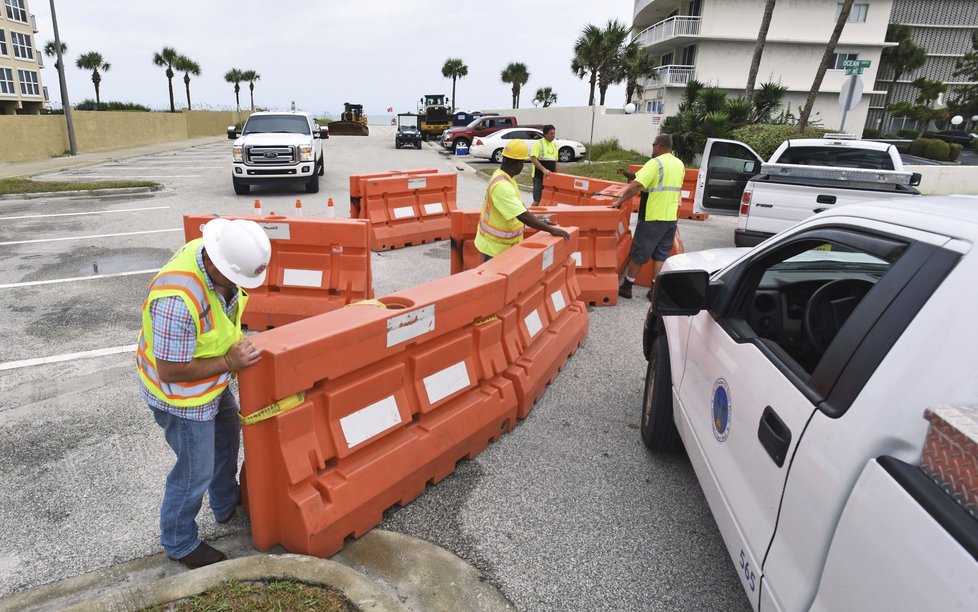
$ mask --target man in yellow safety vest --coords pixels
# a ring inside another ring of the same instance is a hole
[[[256,288],[264,282],[271,252],[270,241],[262,228],[254,221],[219,219],[210,220],[203,228],[203,238],[191,241],[181,247],[153,279],[142,312],[142,328],[138,339],[136,359],[142,393],[177,460],[167,478],[160,513],[161,542],[167,555],[192,569],[225,560],[226,556],[199,539],[196,520],[205,492],[209,492],[210,505],[217,522],[230,522],[241,499],[237,477],[240,428],[237,403],[228,386],[234,372],[258,362],[260,353],[241,333],[241,318],[249,296],[240,288]]]
[[[474,243],[486,262],[522,240],[525,225],[569,240],[569,234],[549,221],[542,220],[526,209],[521,198],[519,188],[514,178],[521,173],[528,156],[528,147],[522,139],[512,139],[502,151],[503,160],[500,168],[491,177],[484,200],[479,225]]]
[[[676,230],[681,191],[685,175],[685,167],[682,161],[672,155],[672,137],[668,134],[660,134],[653,140],[652,157],[638,172],[633,174],[622,169],[617,170],[630,181],[625,190],[610,207],[618,208],[641,191],[642,196],[637,225],[633,239],[625,276],[619,288],[619,296],[627,298],[632,298],[632,286],[641,269],[651,257],[653,261],[653,277],[658,274],[671,250]]]
[[[546,124],[543,129],[543,138],[534,141],[531,150],[533,193],[533,206],[538,206],[541,201],[544,179],[547,175],[558,171],[558,152],[555,140],[555,126]]]

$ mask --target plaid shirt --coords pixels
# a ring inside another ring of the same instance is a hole
[[[197,331],[194,316],[187,308],[182,298],[175,296],[156,299],[150,305],[150,315],[153,333],[152,338],[154,356],[158,360],[183,363],[191,361],[196,348]],[[215,419],[221,396],[203,405],[186,408],[171,405],[154,396],[141,381],[141,388],[143,395],[150,407],[191,420],[200,421]],[[236,290],[230,302],[226,302],[222,294],[217,292],[224,311],[232,320],[238,301]],[[205,269],[203,261],[203,246],[198,251],[196,257],[197,264],[204,274],[208,290],[214,291],[215,287]]]

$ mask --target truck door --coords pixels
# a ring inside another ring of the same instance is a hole
[[[694,213],[738,216],[743,192],[748,181],[760,172],[763,161],[755,151],[745,144],[738,141],[719,139],[708,139],[702,157],[694,201]]]

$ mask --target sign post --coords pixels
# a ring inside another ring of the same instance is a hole
[[[843,133],[848,112],[854,109],[859,103],[862,97],[864,88],[860,77],[863,73],[864,69],[871,65],[871,60],[845,60],[843,63],[846,73],[850,78],[843,86],[839,98],[839,104],[844,109],[839,131]]]

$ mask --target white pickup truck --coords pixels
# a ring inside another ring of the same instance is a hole
[[[252,114],[239,134],[233,125],[228,127],[228,138],[235,141],[232,148],[232,183],[236,195],[247,195],[251,185],[282,183],[303,183],[307,193],[319,192],[319,177],[324,174],[324,161],[322,140],[328,138],[328,128],[318,126],[313,117],[307,113],[287,111],[283,112],[257,112]]]
[[[642,441],[654,452],[675,451],[684,446],[753,609],[766,611],[978,610],[978,330],[971,307],[978,299],[978,196],[934,196],[851,205],[818,214],[756,247],[690,252],[669,258],[657,279],[643,337],[648,365],[640,426]]]
[[[920,195],[914,187],[920,183],[920,174],[905,172],[900,155],[895,146],[883,143],[855,140],[845,135],[828,135],[822,139],[799,139],[784,141],[767,163],[746,144],[734,140],[711,139],[707,141],[700,166],[693,212],[720,215],[739,215],[735,238],[736,246],[753,246],[811,216],[843,205],[898,196]]]

